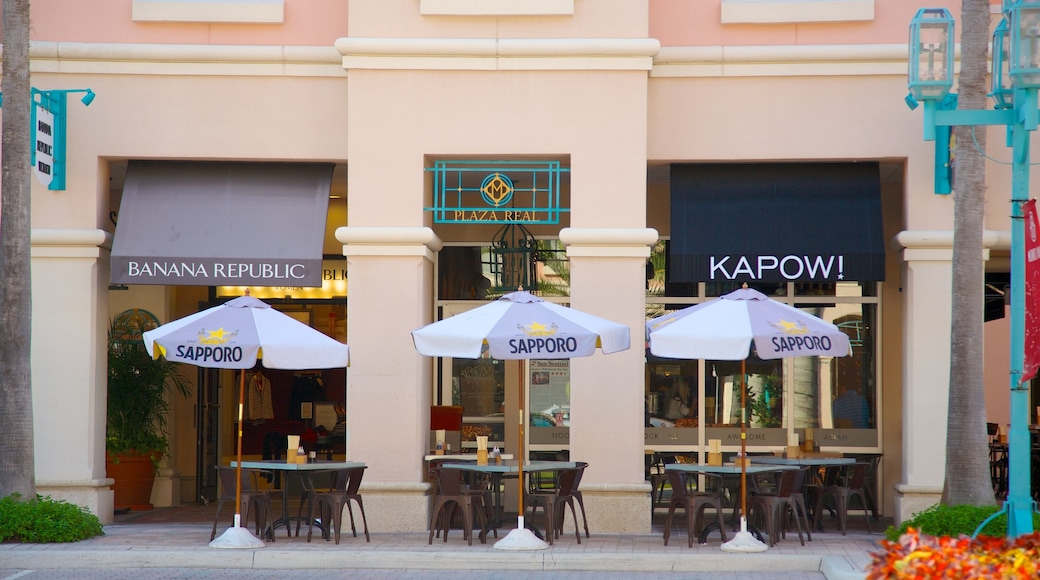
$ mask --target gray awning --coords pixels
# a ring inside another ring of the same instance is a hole
[[[312,163],[171,162],[163,161],[130,161],[119,211],[111,258],[111,283],[120,284],[264,286],[320,287],[324,236],[333,165]]]

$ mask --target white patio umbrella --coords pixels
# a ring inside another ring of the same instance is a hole
[[[770,360],[800,356],[847,356],[850,352],[849,338],[833,324],[777,301],[746,287],[712,300],[649,320],[645,325],[651,354],[661,357],[682,359],[741,360],[741,457],[746,459],[746,404],[745,365],[753,343],[758,359]],[[746,531],[746,464],[742,461],[741,494],[741,529],[733,540],[722,545],[723,550],[742,552],[764,551],[768,547]]]
[[[487,348],[493,358],[505,360],[546,359],[566,359],[593,355],[597,346],[605,355],[630,348],[630,331],[629,327],[570,308],[547,302],[521,289],[482,306],[411,332],[415,348],[421,355],[477,359]],[[495,544],[495,548],[509,550],[534,550],[547,548],[547,544],[524,527],[523,492],[522,488],[519,494],[518,527]],[[521,486],[523,481],[524,387],[523,366],[520,362],[520,391],[519,436],[520,446],[518,471]]]
[[[154,357],[164,356],[169,360],[204,367],[242,370],[239,392],[238,425],[243,421],[245,370],[253,368],[259,359],[264,367],[274,369],[299,370],[347,367],[348,363],[348,346],[282,313],[248,294],[223,304],[177,320],[143,333],[143,340],[149,354]],[[240,503],[241,487],[242,433],[241,426],[237,433],[236,510],[233,525],[208,545],[215,548],[264,548],[264,543],[241,525]]]

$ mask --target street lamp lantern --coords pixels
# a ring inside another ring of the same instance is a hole
[[[1007,109],[1013,107],[1013,90],[1011,78],[1009,73],[1010,59],[1010,52],[1009,27],[1006,19],[1002,19],[992,34],[991,98],[995,101],[996,109]]]
[[[949,11],[944,8],[925,8],[919,10],[910,24],[910,50],[908,87],[912,96],[918,100],[940,100],[948,94],[953,85],[954,57],[954,20]]]
[[[1035,0],[1031,1],[1021,0],[1012,4],[1009,13],[1010,53],[1012,57],[1010,61],[1009,74],[1013,84],[1017,88],[1040,88],[1040,1]]]

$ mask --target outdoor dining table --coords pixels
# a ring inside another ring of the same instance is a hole
[[[296,518],[290,517],[288,505],[289,493],[289,476],[296,477],[300,482],[303,490],[314,490],[314,475],[333,472],[343,469],[367,466],[362,462],[336,461],[319,460],[305,463],[290,463],[285,460],[246,460],[241,463],[242,469],[259,469],[285,472],[286,476],[282,486],[282,513],[280,518],[269,524],[268,533],[269,537],[273,536],[277,527],[285,526],[287,530],[291,530],[291,521],[298,520],[309,524],[309,513],[307,518],[300,517]],[[326,525],[322,522],[323,537],[326,533]],[[237,461],[231,461],[231,467],[237,467]]]
[[[688,473],[707,473],[734,476],[739,476],[743,473],[750,475],[798,469],[798,466],[786,465],[757,465],[753,463],[745,468],[733,464],[717,466],[713,465],[678,463],[665,465],[665,471],[678,471]],[[716,521],[709,524],[702,529],[697,540],[702,544],[706,543],[708,535],[717,529],[720,524]],[[761,541],[763,538],[760,531],[749,523],[747,529]],[[734,517],[739,509],[739,501],[734,508]]]
[[[441,468],[462,470],[490,475],[490,483],[492,491],[495,515],[492,525],[496,528],[500,526],[503,518],[504,510],[501,499],[501,480],[505,475],[520,473],[520,464],[514,460],[503,460],[500,464],[492,460],[488,464],[468,463],[453,463],[449,462],[441,464]],[[523,472],[527,475],[540,472],[553,472],[577,467],[576,462],[560,461],[536,460],[523,463]],[[530,523],[525,520],[526,527],[532,527]]]

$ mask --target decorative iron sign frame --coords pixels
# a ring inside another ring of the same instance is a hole
[[[433,206],[424,209],[434,212],[434,223],[554,224],[559,224],[561,212],[569,212],[569,208],[560,208],[560,187],[561,175],[570,171],[557,161],[489,161],[454,160],[435,162],[433,167],[425,169],[434,174],[433,195]],[[530,184],[522,188],[518,183]]]

